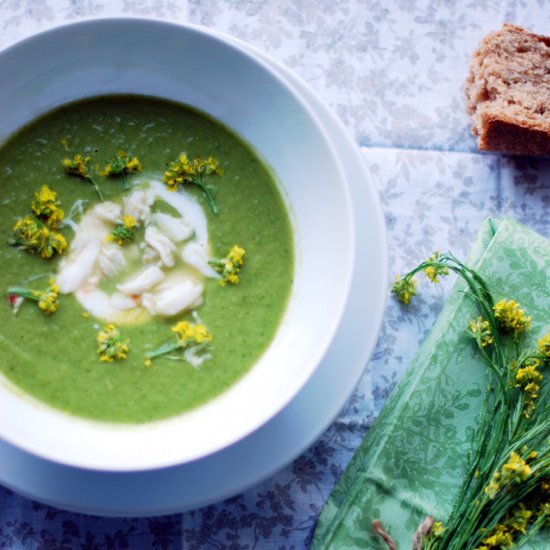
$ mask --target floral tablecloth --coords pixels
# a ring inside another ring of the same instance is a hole
[[[436,250],[450,250],[464,258],[478,229],[485,217],[509,215],[550,238],[550,160],[477,153],[464,107],[463,90],[470,55],[484,35],[507,21],[547,35],[550,27],[550,0],[465,1],[449,0],[188,0],[0,0],[0,48],[47,27],[84,18],[123,15],[149,16],[175,21],[188,21],[223,31],[258,47],[301,76],[336,112],[358,144],[380,194],[388,228],[391,273],[400,273]],[[379,341],[358,387],[333,424],[312,447],[277,474],[245,492],[202,509],[169,516],[146,518],[103,518],[64,511],[35,502],[0,487],[0,548],[81,549],[157,548],[168,549],[307,549],[321,508],[340,475],[432,325],[450,288],[447,282],[421,297],[406,311],[389,300]]]

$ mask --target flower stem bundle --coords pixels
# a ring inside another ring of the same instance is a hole
[[[408,303],[416,295],[417,283],[415,276],[422,271],[431,282],[439,282],[439,277],[455,272],[467,285],[466,293],[473,299],[478,311],[466,329],[487,368],[487,388],[477,425],[474,429],[472,451],[468,468],[455,499],[453,508],[448,518],[432,518],[429,530],[419,528],[420,540],[414,547],[426,550],[490,550],[520,546],[549,524],[550,512],[550,392],[543,373],[550,365],[550,332],[535,342],[528,337],[532,319],[515,300],[505,297],[496,301],[485,280],[473,269],[463,264],[452,255],[436,253],[403,277],[397,278],[392,289],[402,303]]]

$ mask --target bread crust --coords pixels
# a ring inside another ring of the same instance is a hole
[[[486,117],[482,124],[482,132],[478,139],[478,148],[483,151],[496,151],[510,154],[529,155],[537,155],[550,156],[550,133],[540,130],[523,126],[511,120],[506,120],[505,116],[495,117]]]

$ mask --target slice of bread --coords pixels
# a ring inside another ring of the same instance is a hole
[[[514,154],[537,155],[550,155],[550,37],[533,34],[520,27],[505,23],[501,30],[488,34],[473,55],[465,90],[468,112],[472,118],[472,133],[478,137],[478,146],[480,150],[496,151]]]

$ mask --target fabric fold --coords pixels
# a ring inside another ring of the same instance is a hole
[[[468,468],[468,455],[472,445],[472,430],[480,411],[486,380],[485,367],[466,332],[469,320],[478,314],[472,299],[466,294],[463,280],[458,280],[432,329],[402,380],[393,392],[370,431],[353,457],[322,510],[314,536],[312,549],[368,549],[385,548],[380,539],[371,534],[372,520],[380,519],[401,550],[410,550],[416,528],[428,513],[443,521],[450,512],[462,478]],[[531,336],[534,340],[548,331],[548,312],[550,308],[550,241],[511,219],[497,220],[487,219],[479,232],[466,263],[478,271],[488,283],[495,300],[505,297],[518,301],[533,318]],[[524,547],[533,549],[545,548],[542,539]]]

